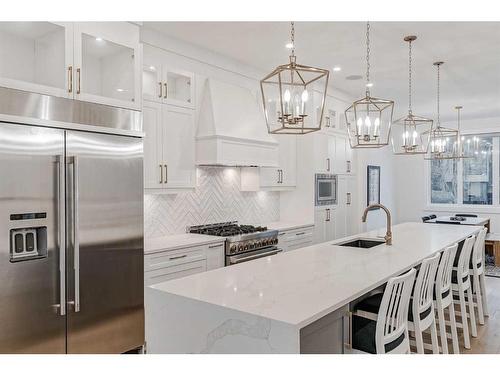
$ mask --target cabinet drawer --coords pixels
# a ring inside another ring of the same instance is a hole
[[[289,243],[300,241],[300,242],[307,241],[312,238],[314,232],[313,227],[307,227],[305,228],[301,228],[290,231],[285,232],[285,233],[286,234],[279,238],[282,238],[284,242],[285,241]]]
[[[149,286],[155,284],[166,281],[191,275],[202,272],[206,270],[206,260],[199,260],[191,262],[174,265],[167,267],[147,272],[145,272],[145,286]]]
[[[195,247],[185,248],[174,250],[149,254],[145,254],[144,266],[145,272],[178,265],[181,264],[199,261],[206,261],[206,254],[204,246],[197,246]]]

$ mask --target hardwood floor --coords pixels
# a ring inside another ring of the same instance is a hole
[[[489,316],[485,320],[484,326],[478,325],[478,338],[471,338],[471,349],[467,350],[462,347],[460,349],[462,354],[500,354],[500,278],[486,277],[486,282]],[[459,342],[463,342],[461,336]]]

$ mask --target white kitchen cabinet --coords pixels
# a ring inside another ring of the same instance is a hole
[[[73,77],[73,23],[69,22],[1,22],[0,27],[0,86],[43,94],[69,98],[73,97],[72,83]]]
[[[337,214],[335,206],[325,206],[321,207],[316,207],[315,211],[314,230],[314,243],[320,243],[334,240],[336,237],[336,225],[335,225]]]
[[[169,63],[166,51],[152,46],[146,45],[143,52],[143,67],[142,72],[143,90],[143,99],[192,109],[195,108],[195,73],[176,68]]]
[[[351,176],[342,175],[338,177],[338,198],[335,224],[336,238],[342,238],[356,233],[358,226],[357,224],[360,219],[360,215],[356,210],[356,182],[355,178]]]
[[[276,138],[279,144],[278,151],[278,167],[267,167],[253,168],[255,167],[242,168],[241,181],[241,190],[246,191],[271,190],[277,191],[293,189],[296,185],[296,177],[297,161],[296,157],[297,151],[297,143],[295,135],[278,135]]]
[[[126,22],[111,23],[107,22],[76,22],[74,26],[74,51],[75,99],[134,109],[140,109],[141,89],[142,55],[139,40],[139,31],[137,26]]]
[[[317,132],[319,133],[314,134],[314,155],[315,165],[314,165],[316,173],[334,173],[334,164],[336,155],[335,152],[335,148],[336,144],[334,135],[322,132]]]
[[[280,230],[278,236],[279,241],[278,246],[285,252],[294,250],[312,245],[314,241],[314,226],[304,226],[306,227],[295,228],[291,230]]]
[[[353,168],[354,164],[353,160],[353,153],[351,148],[347,136],[335,135],[335,151],[334,172],[337,174],[352,174],[355,172]]]
[[[177,192],[181,190],[194,188],[196,171],[195,166],[194,121],[194,111],[183,108],[154,102],[144,101],[143,106],[143,128],[146,135],[144,142],[144,167],[145,189],[156,189],[150,192],[161,193]]]
[[[141,53],[139,39],[139,28],[135,25],[125,22],[9,22],[0,25],[0,85],[6,87],[44,94],[140,110]]]
[[[165,281],[198,273],[213,269],[219,268],[224,266],[224,241],[215,243],[182,248],[178,248],[173,250],[162,250],[151,253],[145,254],[144,261],[144,270],[145,286],[151,285]]]

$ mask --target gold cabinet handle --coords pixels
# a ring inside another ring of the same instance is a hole
[[[327,158],[326,162],[327,160],[327,171],[330,171],[330,158]]]
[[[72,93],[73,89],[73,68],[70,64],[70,66],[68,66],[68,92],[71,93]]]
[[[159,165],[160,171],[160,180],[159,182],[160,184],[163,183],[163,169],[161,164]]]
[[[164,96],[162,97],[167,98],[168,94],[167,93],[167,83],[164,83]]]
[[[159,93],[158,97],[161,98],[162,98],[162,82],[158,82],[159,86]]]
[[[165,171],[165,176],[164,183],[168,183],[168,168],[167,164],[164,165]]]
[[[81,90],[81,69],[79,68],[77,68],[77,89],[76,93],[79,94],[80,94]]]

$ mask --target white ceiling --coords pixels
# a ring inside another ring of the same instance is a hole
[[[432,64],[436,60],[446,61],[441,70],[441,112],[443,121],[456,118],[454,105],[464,105],[463,118],[477,118],[500,117],[500,22],[372,22],[371,27],[371,77],[374,84],[372,94],[378,97],[396,100],[395,116],[399,117],[406,111],[408,99],[408,46],[403,40],[404,35],[417,35],[418,39],[413,44],[413,112],[418,115],[435,117],[436,99],[436,71]],[[145,22],[145,26],[186,42],[206,48],[240,61],[266,72],[271,70],[277,65],[287,62],[288,51],[284,46],[289,39],[289,24],[284,22]],[[362,22],[295,22],[297,62],[330,69],[338,65],[343,69],[339,72],[332,72],[332,86],[356,97],[364,96],[365,54],[366,49],[365,42],[366,24]],[[348,75],[363,75],[363,79],[356,81],[345,80]]]

